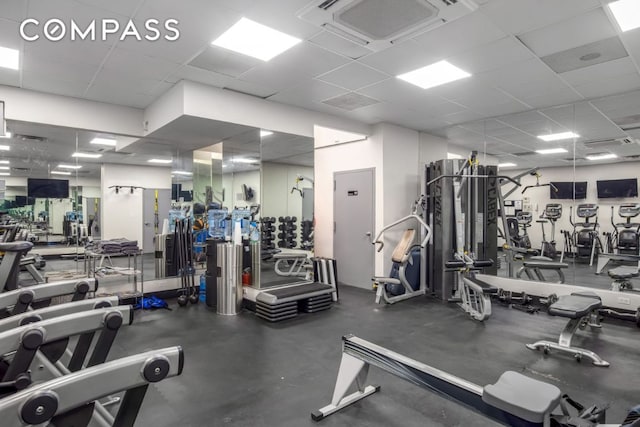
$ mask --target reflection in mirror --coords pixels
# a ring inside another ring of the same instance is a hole
[[[637,187],[640,147],[629,124],[638,120],[608,109],[607,99],[603,99],[523,112],[451,127],[445,131],[451,141],[472,150],[476,147],[486,147],[487,162],[499,164],[499,175],[509,177],[517,183],[502,179],[500,187],[499,220],[500,276],[523,280],[550,283],[560,282],[576,287],[629,291],[634,282],[628,274],[635,275],[640,261],[640,209]],[[548,297],[553,288],[530,288],[510,282],[499,282],[506,290],[527,289],[533,295],[535,290]]]
[[[295,135],[266,131],[261,131],[262,179],[262,258],[263,256],[261,286],[266,287],[300,280],[307,277],[313,254],[314,198],[314,146],[313,139]]]

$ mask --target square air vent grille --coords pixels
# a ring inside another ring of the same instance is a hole
[[[439,11],[426,1],[416,0],[362,0],[354,2],[337,12],[334,16],[335,21],[359,33],[367,36],[374,40],[383,40],[391,38],[407,29],[434,18]]]
[[[354,92],[350,92],[322,101],[325,104],[348,111],[354,110],[379,103],[379,101],[375,99]]]

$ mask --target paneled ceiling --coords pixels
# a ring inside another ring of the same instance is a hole
[[[610,151],[622,156],[640,155],[640,133],[634,125],[640,121],[640,75],[640,29],[621,33],[603,0],[475,0],[480,7],[470,14],[375,52],[298,18],[299,13],[309,0],[132,0],[2,0],[0,15],[0,46],[20,49],[23,61],[20,71],[0,70],[0,84],[141,108],[145,108],[178,81],[186,79],[308,109],[344,116],[371,124],[384,121],[448,137],[456,143],[475,149],[484,149],[509,161],[516,155],[523,162],[551,165],[566,164],[558,157],[523,155],[545,144],[536,138],[538,134],[572,129],[581,135],[576,156]],[[133,40],[104,42],[24,42],[19,38],[18,25],[26,16],[44,20],[54,17],[83,23],[98,18],[114,18],[123,23],[131,19],[141,24],[146,18],[178,19],[182,37],[177,41],[140,42]],[[211,42],[243,16],[305,40],[267,63],[212,46]],[[424,91],[394,76],[445,59],[474,76]],[[379,102],[349,111],[322,101],[354,92]],[[619,138],[631,138],[630,143],[599,143]]]

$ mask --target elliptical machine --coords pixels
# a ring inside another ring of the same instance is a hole
[[[511,237],[511,240],[516,248],[524,249],[528,250],[532,248],[531,241],[528,232],[528,227],[530,229],[533,218],[531,212],[525,211],[521,211],[516,214],[516,217],[511,217],[507,218],[508,231]],[[520,234],[520,229],[522,229],[522,234]]]
[[[593,266],[593,261],[597,254],[602,251],[602,244],[598,235],[599,228],[598,217],[598,204],[581,204],[576,207],[576,216],[580,218],[584,218],[585,222],[574,222],[572,212],[573,207],[570,208],[570,220],[573,230],[572,239],[576,250],[575,254],[576,258],[590,258],[589,266]],[[594,222],[590,222],[590,218],[594,218]]]
[[[618,213],[620,217],[625,219],[625,223],[614,223],[614,206],[611,207],[611,223],[613,227],[613,233],[606,233],[608,245],[608,251],[612,253],[616,250],[618,254],[640,255],[640,223],[634,223],[630,221],[640,215],[640,203],[627,203],[619,206]]]
[[[546,205],[542,214],[537,222],[541,224],[543,238],[541,246],[540,255],[548,257],[553,259],[557,257],[558,253],[556,246],[555,236],[556,226],[556,222],[562,217],[562,205],[557,203],[551,203]],[[548,222],[551,223],[551,241],[547,241],[544,224]]]

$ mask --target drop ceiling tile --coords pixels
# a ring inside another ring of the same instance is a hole
[[[126,74],[131,78],[144,78],[148,79],[161,80],[175,72],[180,66],[178,64],[161,59],[139,54],[119,47],[116,47],[111,53],[104,65],[104,71]]]
[[[321,28],[299,19],[296,12],[308,4],[307,0],[269,0],[257,2],[254,7],[249,7],[243,10],[243,16],[267,26],[271,27],[290,35],[305,40],[321,32]]]
[[[498,40],[508,35],[496,26],[485,16],[479,12],[474,12],[441,26],[417,36],[412,39],[422,48],[425,61],[429,60],[432,62],[474,49],[480,46]]]
[[[598,0],[565,0],[561,1],[553,0],[492,0],[480,8],[480,11],[506,32],[513,34],[519,34],[559,22],[581,13],[602,6]]]
[[[325,73],[349,62],[346,58],[335,54],[307,42],[303,42],[273,59],[254,68],[240,76],[242,80],[261,85],[269,86],[277,91],[294,86],[307,79]]]
[[[297,86],[277,93],[269,98],[269,100],[285,103],[295,103],[299,104],[311,101],[317,102],[334,97],[345,92],[343,88],[335,86],[325,82],[313,79],[310,79]]]
[[[23,71],[23,82],[22,87],[26,89],[55,94],[73,97],[82,97],[88,85],[88,83],[80,81],[72,81],[65,79],[57,79],[49,72],[42,70],[37,70],[33,71]]]
[[[88,99],[119,105],[129,106],[136,108],[145,108],[153,102],[156,97],[135,92],[129,88],[116,88],[110,84],[94,84],[87,92],[84,97]]]
[[[381,100],[387,101],[398,105],[405,106],[415,111],[419,111],[430,116],[438,116],[455,113],[466,110],[466,107],[453,103],[399,79],[392,78],[359,90],[359,93]]]
[[[619,118],[633,115],[640,114],[640,91],[635,91],[622,94],[609,96],[608,97],[591,101],[593,105],[601,111],[601,112],[614,121]]]
[[[110,86],[116,91],[132,91],[141,94],[151,94],[153,91],[162,81],[157,79],[129,76],[120,72],[102,69],[91,86],[105,87]]]
[[[187,65],[180,68],[173,73],[167,78],[164,80],[170,83],[176,83],[182,80],[187,80],[212,86],[219,87],[223,87],[233,79],[231,77],[193,67]]]
[[[540,57],[567,50],[595,42],[612,37],[616,35],[616,31],[604,12],[601,8],[598,8],[552,25],[526,33],[519,36],[520,40],[528,46],[534,53]]]
[[[16,22],[11,20],[0,18],[0,46],[7,48],[16,49],[21,50],[22,40],[19,34],[19,24]]]
[[[376,83],[389,78],[389,76],[374,69],[354,61],[344,66],[329,72],[318,77],[318,79],[347,89],[354,90]]]
[[[551,69],[557,73],[562,73],[626,57],[628,53],[618,37],[615,36],[610,38],[549,55],[541,58]]]
[[[232,79],[224,85],[224,88],[263,98],[269,97],[277,92],[275,88],[262,84],[256,84],[252,82],[249,82],[238,79]]]
[[[93,65],[48,59],[43,59],[32,54],[26,54],[23,59],[23,68],[24,72],[29,72],[49,75],[49,79],[58,81],[83,83],[86,87],[91,82],[99,68],[97,65]]]
[[[199,55],[188,64],[188,65],[210,71],[235,77],[264,62],[260,60],[225,49],[214,46],[209,46]]]
[[[24,43],[24,53],[25,57],[31,56],[43,60],[47,60],[80,64],[99,66],[103,61],[110,51],[111,45],[106,43],[102,43],[79,41],[74,42],[67,40],[63,40],[59,42],[51,42],[42,38],[37,41]]]
[[[640,89],[640,75],[636,72],[634,72],[629,74],[617,76],[613,78],[587,84],[573,86],[580,94],[586,98],[594,98],[617,94],[639,89]]]
[[[122,15],[130,17],[138,7],[138,6],[145,1],[139,0],[110,0],[106,2],[101,0],[75,0],[80,3],[84,4],[103,10],[116,13]]]
[[[323,31],[308,40],[310,42],[335,53],[346,56],[352,59],[356,59],[371,53],[372,51],[360,45],[327,31]]]
[[[483,117],[482,115],[472,110],[466,110],[460,112],[449,114],[442,116],[442,119],[452,124],[458,124],[465,123],[479,119]]]
[[[411,39],[381,51],[371,54],[359,59],[359,61],[385,73],[395,76],[430,64],[434,61],[430,61],[428,52],[416,42]]]
[[[589,84],[600,84],[616,78],[616,77],[634,73],[637,73],[636,67],[630,57],[626,57],[615,60],[567,72],[562,74],[563,79],[573,86]]]
[[[480,73],[495,69],[500,69],[510,64],[520,62],[534,57],[524,46],[515,39],[507,37],[497,41],[481,46],[473,50],[447,59],[450,62],[460,68],[472,74]]]
[[[21,22],[27,15],[27,3],[23,0],[3,0],[2,5],[2,17],[16,22]]]
[[[530,111],[508,115],[499,118],[500,121],[516,128],[522,125],[526,124],[543,122],[547,120],[536,110]]]

